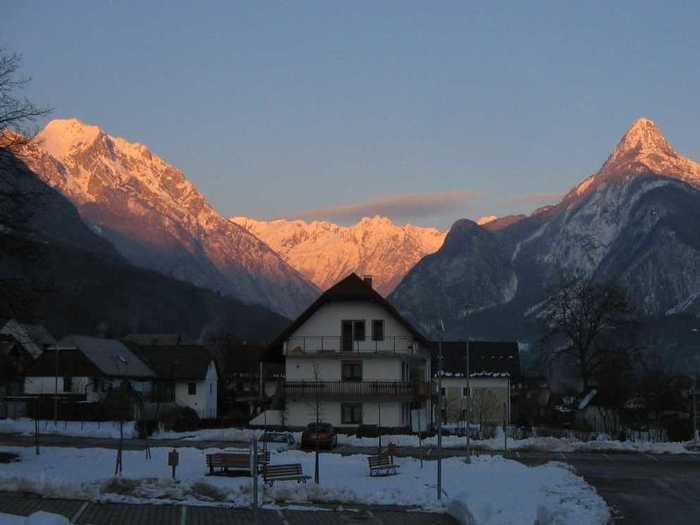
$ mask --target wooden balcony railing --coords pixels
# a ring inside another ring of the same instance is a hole
[[[413,399],[426,399],[430,394],[430,388],[428,383],[420,382],[377,382],[363,381],[359,382],[349,381],[286,381],[284,388],[285,396],[312,398],[318,395],[323,400],[331,398],[355,399],[359,400],[366,398],[402,399],[406,400]]]

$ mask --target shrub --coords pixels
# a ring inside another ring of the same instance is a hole
[[[199,418],[196,412],[191,408],[178,406],[169,411],[161,416],[160,420],[166,429],[178,432],[183,432],[195,430],[199,428],[200,424]]]

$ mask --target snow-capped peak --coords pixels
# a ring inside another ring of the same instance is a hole
[[[700,165],[684,157],[676,152],[652,120],[640,118],[632,125],[619,142],[617,146],[596,176],[598,180],[614,177],[626,177],[651,173],[658,175],[680,179],[696,186],[700,185]]]
[[[634,122],[622,138],[611,155],[610,159],[613,160],[632,154],[638,157],[643,157],[654,154],[657,155],[677,155],[670,144],[653,121],[646,118],[640,118]]]
[[[494,215],[490,215],[486,216],[481,217],[476,221],[479,226],[484,225],[492,222],[498,219],[498,217]]]
[[[677,153],[654,122],[647,118],[638,118],[625,133],[600,170],[580,183],[567,194],[559,206],[565,206],[594,191],[602,184],[611,180],[627,180],[631,177],[652,174],[658,176],[673,178],[681,180],[696,187],[700,187],[700,164],[688,159]]]
[[[81,149],[90,145],[99,137],[102,132],[99,127],[86,124],[75,118],[59,119],[50,121],[42,131],[35,137],[34,142],[58,160],[63,160],[77,149]]]
[[[363,217],[352,226],[344,226],[324,221],[313,221],[278,219],[269,221],[257,220],[245,217],[232,217],[230,220],[254,234],[282,256],[284,260],[321,289],[325,289],[351,272],[373,275],[376,290],[384,294],[389,293],[414,264],[423,257],[438,250],[444,241],[445,232],[432,228],[426,228],[407,224],[402,226],[394,223],[386,216]]]

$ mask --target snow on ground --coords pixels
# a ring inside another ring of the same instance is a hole
[[[509,450],[531,450],[547,452],[590,452],[597,451],[601,452],[610,451],[640,452],[666,454],[679,454],[692,453],[687,447],[688,443],[674,442],[641,442],[604,440],[604,439],[586,442],[570,439],[550,437],[533,437],[519,440],[507,439],[507,446]],[[381,442],[385,446],[390,443],[400,446],[431,448],[437,448],[437,436],[431,436],[420,441],[416,435],[384,435]],[[354,436],[338,435],[338,445],[365,447],[376,447],[378,442],[377,438],[358,438]],[[496,438],[479,440],[472,439],[470,445],[474,448],[497,451],[503,451],[505,443],[502,434]],[[442,446],[447,449],[466,448],[466,438],[452,435],[442,437]]]
[[[3,525],[72,525],[64,516],[41,511],[40,512],[36,512],[27,517],[8,514],[0,513],[0,523]]]
[[[589,441],[550,437],[532,437],[518,440],[508,439],[507,445],[509,450],[532,450],[546,452],[639,452],[657,454],[683,454],[696,452],[690,446],[693,442],[671,442],[619,441],[604,439]],[[66,422],[40,421],[40,433],[84,437],[96,437],[119,438],[119,422]],[[240,443],[248,442],[255,436],[259,438],[265,431],[230,427],[232,428],[207,429],[185,432],[159,432],[153,435],[151,439],[176,439],[186,441],[226,441]],[[382,435],[382,442],[385,447],[389,442],[399,446],[431,448],[437,447],[437,437],[433,436],[420,440],[417,435]],[[23,418],[15,420],[0,420],[0,434],[15,433],[30,435],[34,433],[34,423],[32,419]],[[343,446],[376,447],[378,443],[378,438],[359,438],[352,435],[338,434],[338,444]],[[479,440],[471,439],[471,447],[481,449],[499,451],[505,449],[502,432],[497,438]],[[442,441],[442,446],[447,449],[465,448],[465,437],[445,435]],[[133,422],[124,422],[124,438],[136,438],[137,434]],[[300,442],[302,432],[292,432],[296,444]]]
[[[120,433],[119,426],[119,422],[112,421],[100,422],[59,421],[55,423],[51,420],[39,420],[39,427],[40,434],[49,434],[69,436],[100,438],[119,438]],[[18,419],[6,419],[0,420],[0,434],[11,434],[15,433],[27,435],[33,435],[35,431],[34,420],[27,418],[20,418]],[[124,422],[123,432],[125,438],[135,438],[137,435],[134,422]]]
[[[586,482],[559,462],[531,468],[499,456],[474,458],[472,465],[466,465],[461,458],[448,458],[443,461],[443,484],[445,495],[441,503],[436,500],[436,462],[407,458],[396,458],[401,473],[394,476],[369,478],[367,455],[321,454],[320,459],[321,483],[278,482],[272,489],[259,485],[266,505],[272,507],[281,504],[368,504],[409,506],[426,510],[445,511],[450,502],[465,501],[470,512],[479,518],[478,523],[493,525],[533,525],[539,512],[555,517],[551,523],[593,525],[606,523],[608,515],[607,505]],[[0,472],[0,490],[33,492],[52,497],[74,497],[98,500],[127,501],[156,500],[160,502],[184,501],[197,504],[224,504],[247,507],[251,502],[252,480],[247,477],[206,476],[205,453],[215,451],[180,447],[176,482],[170,479],[166,448],[151,448],[152,459],[146,460],[144,451],[123,451],[123,477],[113,479],[116,451],[100,449],[44,448],[38,457],[30,448],[4,447],[5,451],[18,454],[22,461],[6,464]],[[315,454],[295,450],[272,453],[272,464],[301,463],[306,474],[313,475]]]

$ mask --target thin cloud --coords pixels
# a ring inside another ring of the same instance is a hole
[[[549,204],[555,204],[561,200],[565,194],[561,193],[535,192],[531,192],[511,197],[503,201],[501,205],[510,206],[533,206],[537,207]]]
[[[307,211],[294,217],[298,219],[315,220],[322,219],[336,221],[355,221],[363,217],[379,215],[388,217],[393,220],[398,221],[420,219],[443,216],[450,213],[455,213],[459,216],[463,216],[468,203],[478,197],[478,193],[471,191],[457,191],[453,192],[443,192],[404,194],[382,198],[359,204],[345,205]]]

